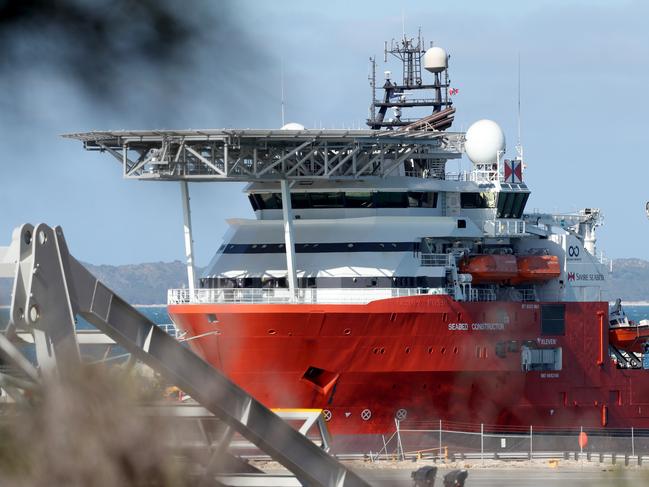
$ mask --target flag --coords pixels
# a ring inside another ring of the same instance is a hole
[[[504,181],[511,183],[522,183],[522,161],[518,159],[510,160],[506,159],[504,162]]]

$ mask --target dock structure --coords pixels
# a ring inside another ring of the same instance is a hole
[[[39,370],[35,368],[8,339],[0,339],[0,352],[22,376],[8,381],[18,403],[26,396],[21,390],[31,390],[48,378],[73,374],[82,363],[75,325],[76,316],[82,317],[129,352],[133,360],[139,360],[152,368],[168,381],[184,391],[223,423],[226,432],[223,449],[218,449],[219,456],[224,452],[236,432],[287,468],[297,479],[296,485],[309,485],[325,487],[366,487],[366,482],[263,405],[197,355],[177,341],[109,289],[70,254],[61,228],[40,224],[36,226],[25,224],[15,230],[9,247],[0,247],[0,277],[12,277],[14,281],[10,317],[9,336],[21,331],[33,334]],[[217,485],[208,465],[205,485]],[[218,480],[218,485],[242,485],[231,477],[232,484]],[[266,478],[271,482],[263,485],[277,485],[270,476]]]

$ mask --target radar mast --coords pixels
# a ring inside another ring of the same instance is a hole
[[[383,99],[377,99],[376,76],[376,58],[370,58],[371,68],[370,82],[372,97],[367,125],[373,130],[392,129],[445,130],[451,126],[455,110],[449,93],[450,81],[448,74],[448,56],[443,49],[432,45],[426,50],[424,40],[419,29],[417,37],[409,38],[404,34],[400,41],[392,40],[389,45],[387,40],[384,45],[384,63],[387,63],[389,55],[401,61],[402,67],[402,75],[400,80],[393,76],[391,71],[385,71],[385,81],[383,85]],[[402,118],[402,108],[432,107],[432,115],[415,118]],[[433,75],[433,83],[425,84],[422,76],[422,63],[425,70]],[[388,109],[393,109],[393,117],[387,117]],[[415,95],[411,92],[424,92],[423,96]]]

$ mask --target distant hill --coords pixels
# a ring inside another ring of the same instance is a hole
[[[624,259],[615,259],[613,262],[613,271],[612,282],[610,288],[610,298],[613,300],[620,296],[623,301],[649,301],[649,261],[632,258],[626,258]]]
[[[186,265],[180,261],[173,261],[115,266],[84,264],[92,274],[98,278],[117,294],[128,302],[134,304],[167,304],[167,289],[187,287]]]
[[[115,266],[109,265],[100,265],[84,264],[92,274],[97,277],[120,296],[130,303],[135,304],[164,304],[167,300],[167,289],[187,287],[186,265],[178,260],[173,262],[161,262]],[[0,279],[0,306],[9,304],[11,288],[11,279]]]
[[[185,263],[178,261],[114,266],[85,264],[89,270],[119,295],[132,304],[166,304],[166,293],[168,288],[179,288],[186,287],[186,272]],[[649,301],[649,261],[638,259],[614,259],[610,299],[620,297],[625,301]],[[0,305],[8,305],[9,301],[11,281],[7,279],[0,279]]]

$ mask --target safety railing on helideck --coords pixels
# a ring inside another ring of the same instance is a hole
[[[297,289],[294,295],[288,288],[213,288],[211,289],[168,289],[168,304],[172,305],[177,304],[280,304],[284,303],[307,304],[365,304],[376,300],[400,297],[431,294],[436,295],[447,294],[446,288],[303,288]]]

